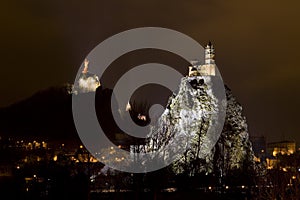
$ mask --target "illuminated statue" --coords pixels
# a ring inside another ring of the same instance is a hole
[[[84,71],[83,69],[82,73],[85,74],[88,72],[88,68],[89,62],[86,58],[84,61]]]

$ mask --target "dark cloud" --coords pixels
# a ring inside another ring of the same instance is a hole
[[[293,0],[287,2],[266,0],[262,1],[255,0],[246,2],[235,0],[226,1],[210,0],[171,1],[167,0],[161,1],[101,1],[95,0],[81,1],[77,0],[69,1],[40,1],[36,0],[20,1],[13,0],[2,2],[0,9],[0,18],[1,30],[0,35],[1,53],[0,105],[4,106],[26,97],[43,88],[68,82],[72,82],[79,67],[84,58],[92,48],[109,36],[127,29],[144,26],[159,26],[178,30],[192,37],[203,45],[210,39],[215,43],[217,57],[217,63],[225,82],[229,85],[244,107],[245,113],[249,121],[251,134],[256,135],[265,134],[270,140],[289,139],[295,139],[300,142],[299,126],[297,125],[300,103],[299,84],[300,69],[298,63],[300,42],[299,38],[300,32],[299,24],[300,14],[298,10],[300,2]]]

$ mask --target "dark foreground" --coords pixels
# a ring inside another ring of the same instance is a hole
[[[183,200],[181,199],[190,200],[196,200],[202,199],[207,200],[205,199],[212,200],[244,200],[255,199],[250,197],[250,196],[246,194],[236,193],[221,194],[215,193],[210,193],[198,191],[183,191],[181,192],[163,192],[155,194],[153,193],[147,192],[139,193],[139,194],[132,192],[110,193],[93,193],[90,195],[90,199],[93,200],[100,200],[105,199],[109,200],[113,199],[118,200],[137,200],[141,199],[146,200]]]

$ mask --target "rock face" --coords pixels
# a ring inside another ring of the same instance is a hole
[[[221,171],[224,175],[227,171],[238,169],[251,170],[255,169],[254,157],[254,153],[252,149],[252,145],[249,139],[248,127],[247,126],[246,117],[242,113],[242,107],[237,101],[228,87],[226,87],[227,107],[226,112],[226,116],[224,125],[222,133],[214,149],[214,164],[215,169]]]
[[[175,173],[186,173],[192,176],[201,173],[214,173],[223,175],[230,170],[239,169],[243,168],[246,163],[248,167],[254,166],[252,148],[248,136],[248,131],[245,117],[242,114],[242,108],[230,91],[227,86],[222,97],[222,93],[216,85],[219,84],[213,79],[216,77],[206,76],[196,76],[194,77],[186,77],[182,78],[178,92],[170,97],[168,104],[166,109],[158,121],[157,125],[151,129],[149,145],[151,149],[155,149],[164,148],[168,145],[173,143],[173,151],[175,152],[184,147],[184,152],[179,155],[172,167]],[[163,156],[169,156],[169,154]]]

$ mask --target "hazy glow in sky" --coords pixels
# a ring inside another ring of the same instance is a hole
[[[292,139],[300,140],[300,130],[298,123],[300,107],[299,80],[300,74],[299,59],[300,31],[299,25],[300,14],[298,10],[300,2],[295,0],[287,2],[267,0],[263,1],[255,0],[247,2],[235,0],[229,1],[206,0],[202,1],[195,0],[176,2],[168,0],[160,1],[109,1],[105,2],[94,0],[83,2],[78,0],[72,1],[32,1],[11,1],[7,0],[1,3],[0,13],[1,30],[0,34],[1,52],[0,106],[5,106],[29,96],[41,89],[74,81],[76,72],[89,51],[106,38],[121,31],[142,26],[153,26],[164,27],[177,30],[192,37],[204,46],[211,39],[216,49],[216,62],[224,80],[229,86],[242,104],[249,123],[250,134],[255,135],[265,134],[269,140]],[[103,80],[102,85],[110,86],[110,81],[122,70],[118,70]],[[133,62],[136,57],[132,57],[122,60],[125,67]]]

